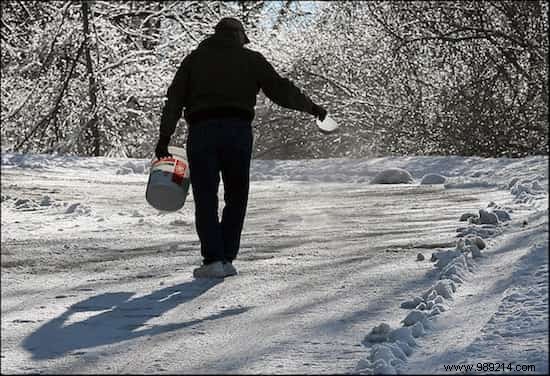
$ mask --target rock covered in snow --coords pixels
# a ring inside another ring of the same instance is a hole
[[[426,174],[422,179],[420,184],[423,185],[443,184],[446,182],[446,178],[444,176],[437,174]]]
[[[462,221],[467,221],[471,218],[473,218],[477,217],[477,214],[473,213],[466,213],[462,214],[459,220]]]
[[[441,250],[436,252],[432,253],[432,259],[435,259],[437,262],[435,266],[440,269],[444,268],[450,261],[459,256],[463,253],[459,250]]]
[[[412,350],[411,346],[407,343],[401,340],[397,340],[393,343],[397,344],[406,355],[409,356],[412,354]]]
[[[407,360],[407,356],[406,354],[403,350],[398,343],[395,342],[391,343],[391,342],[386,345],[387,346],[388,346],[392,352],[395,357],[403,361],[405,361]]]
[[[64,212],[66,214],[75,214],[86,215],[91,214],[91,208],[87,206],[80,203],[72,203],[74,204],[70,204]]]
[[[437,295],[437,292],[432,288],[431,287],[428,291],[423,294],[423,297],[425,301],[430,301],[435,299]]]
[[[372,358],[376,361],[375,362],[381,359],[385,361],[387,363],[391,363],[394,357],[393,353],[389,347],[390,346],[384,345],[378,345],[373,348]]]
[[[499,222],[498,218],[496,214],[483,209],[479,209],[479,213],[480,221],[481,224],[486,224],[497,225]]]
[[[540,184],[538,180],[536,180],[531,183],[531,189],[534,191],[544,191],[544,187]]]
[[[450,262],[441,270],[440,277],[442,279],[447,279],[451,280],[456,283],[462,283],[466,277],[466,273],[472,268],[468,264],[465,254],[461,254],[459,257],[455,258]]]
[[[505,222],[511,220],[511,216],[510,215],[507,211],[499,209],[494,209],[493,212],[497,217],[499,221]]]
[[[454,282],[448,279],[442,279],[435,284],[434,288],[438,295],[440,295],[446,299],[451,299],[454,292],[456,292],[456,286]],[[436,298],[434,300],[438,298],[436,296]]]
[[[480,217],[476,215],[475,217],[470,217],[468,220],[469,223],[472,224],[479,225],[480,223]]]
[[[452,294],[456,291],[456,286],[454,282],[450,280],[446,279],[437,282],[435,286],[433,287],[437,294],[447,299],[451,299],[452,298]]]
[[[413,337],[412,334],[412,329],[409,327],[403,327],[392,330],[389,334],[389,340],[394,342],[398,340],[402,341],[406,343],[410,346],[415,346],[416,342]]]
[[[438,307],[434,307],[429,314],[430,317],[435,316],[441,314],[441,312],[439,308]]]
[[[438,281],[435,285],[427,290],[422,296],[426,302],[428,302],[428,309],[432,309],[430,308],[435,304],[433,303],[429,304],[431,301],[435,301],[438,295],[442,296],[446,299],[452,299],[452,295],[456,290],[456,285],[452,280],[448,279],[443,279]]]
[[[375,362],[373,370],[373,373],[376,374],[393,375],[398,374],[396,370],[392,365],[387,363],[382,360],[378,361],[380,362]]]
[[[355,368],[355,371],[360,372],[365,371],[363,372],[368,372],[371,368],[372,367],[371,363],[368,359],[364,358],[362,360],[361,358]]]
[[[487,175],[488,173],[487,171],[479,170],[475,171],[474,170],[471,174],[470,172],[470,176],[477,178],[478,178],[484,175]]]
[[[512,189],[519,180],[519,177],[515,177],[511,179],[508,184],[508,189]]]
[[[373,328],[365,338],[365,341],[368,342],[374,343],[379,342],[384,342],[388,340],[388,337],[391,330],[391,327],[386,323],[381,323],[381,324]]]
[[[532,185],[530,186],[526,184],[523,184],[519,182],[516,182],[514,186],[511,189],[511,193],[515,196],[519,196],[523,193],[532,194],[532,190],[531,189]]]
[[[472,256],[473,258],[477,258],[482,257],[482,253],[480,249],[476,248],[473,248],[472,251]]]
[[[426,318],[426,314],[423,312],[417,309],[413,310],[407,315],[403,321],[404,326],[411,326],[417,323],[422,321]]]
[[[407,171],[403,169],[399,168],[391,168],[382,171],[376,175],[374,179],[371,182],[371,184],[411,184],[415,182],[411,174]]]
[[[415,323],[415,324],[411,326],[412,334],[414,338],[417,338],[425,335],[425,330],[423,322],[425,322],[424,319],[423,321],[419,321]]]
[[[420,297],[415,297],[413,300],[409,301],[402,302],[400,306],[401,306],[401,308],[409,309],[413,309],[417,307],[419,304],[423,302],[423,299]]]
[[[425,260],[425,258],[423,254],[422,253],[418,253],[417,255],[417,259],[415,260],[420,261],[421,261]]]
[[[427,308],[426,303],[424,302],[422,302],[420,303],[416,306],[417,311],[418,310],[426,310]]]
[[[471,235],[480,237],[485,239],[493,236],[497,234],[502,232],[502,229],[497,228],[493,225],[490,225],[490,227],[471,226],[463,228],[458,228],[456,232],[459,232],[458,237],[463,237]]]
[[[469,238],[476,246],[480,250],[485,248],[486,246],[486,245],[482,238],[478,236],[473,237]]]

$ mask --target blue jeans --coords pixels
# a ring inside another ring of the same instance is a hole
[[[250,122],[238,119],[224,119],[220,118],[203,121],[190,126],[187,142],[187,155],[189,163],[192,189],[194,198],[196,227],[201,244],[201,254],[205,264],[216,261],[233,261],[237,256],[239,250],[241,234],[246,213],[249,189],[249,176],[253,137]],[[218,216],[218,191],[220,180],[220,172],[224,187],[224,198],[225,204],[221,220]]]

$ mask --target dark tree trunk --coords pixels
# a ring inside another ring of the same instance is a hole
[[[84,51],[86,63],[86,67],[89,84],[89,89],[88,89],[90,101],[90,113],[91,117],[86,124],[85,129],[90,129],[93,137],[93,156],[100,156],[100,135],[97,112],[97,90],[98,88],[95,75],[93,69],[92,61],[90,51],[89,24],[89,15],[90,13],[88,1],[84,0],[81,3],[82,14],[83,18],[83,29],[85,41],[85,46]]]

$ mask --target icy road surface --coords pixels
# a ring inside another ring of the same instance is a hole
[[[454,246],[460,215],[509,197],[509,192],[495,188],[445,189],[441,186],[303,182],[279,180],[252,182],[248,211],[239,259],[234,263],[241,274],[218,283],[192,279],[192,269],[200,263],[199,243],[194,227],[192,194],[180,213],[162,215],[147,205],[144,196],[147,174],[118,175],[95,169],[56,169],[2,168],[2,373],[93,373],[352,373],[358,361],[369,353],[362,343],[366,333],[379,322],[402,318],[400,303],[433,285],[433,263],[415,261],[420,251],[428,258],[435,248]]]

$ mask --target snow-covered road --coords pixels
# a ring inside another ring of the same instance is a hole
[[[510,202],[511,192],[493,184],[475,184],[467,189],[430,185],[370,185],[362,179],[319,180],[281,177],[266,179],[268,168],[259,161],[255,168],[241,250],[236,264],[241,275],[214,282],[192,279],[192,269],[200,263],[199,245],[194,227],[192,196],[177,214],[160,214],[144,201],[146,174],[127,173],[117,160],[48,164],[12,164],[3,155],[2,178],[2,373],[353,373],[359,360],[369,356],[370,348],[363,343],[366,334],[381,321],[397,327],[405,315],[400,302],[421,294],[437,280],[437,272],[429,259],[433,250],[455,246],[459,215],[486,207],[488,202]],[[442,336],[427,336],[410,361],[411,367],[421,367],[421,360],[434,354],[432,343]],[[517,206],[513,216],[523,218],[533,213],[533,206]],[[548,172],[536,165],[547,185]],[[296,172],[298,167],[281,162],[283,167]],[[415,261],[419,251],[427,257],[426,261]],[[462,344],[475,346],[474,336]],[[137,162],[129,169],[140,170]],[[488,246],[498,241],[488,238]],[[456,312],[461,301],[458,294]]]

